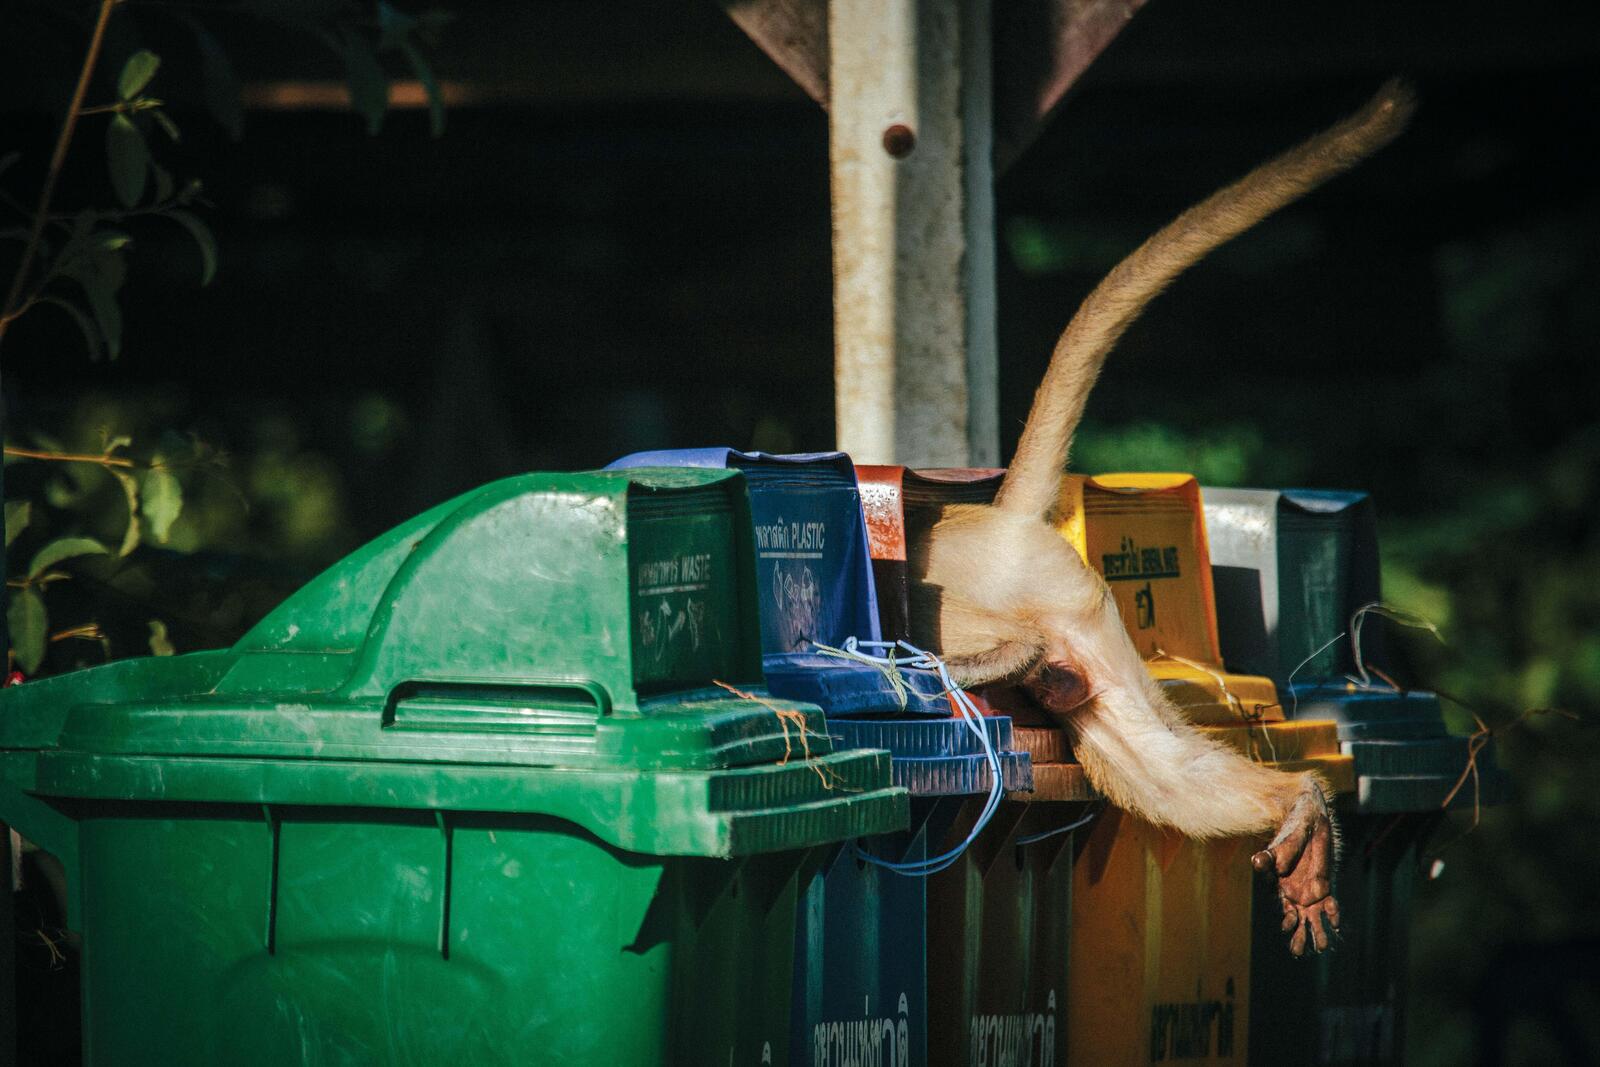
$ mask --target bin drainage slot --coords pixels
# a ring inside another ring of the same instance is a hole
[[[262,805],[262,811],[269,830],[270,848],[268,887],[268,896],[264,942],[266,951],[270,954],[275,954],[275,934],[280,858],[280,834],[281,824],[275,813],[269,805]]]
[[[441,904],[438,944],[442,959],[449,959],[449,928],[452,882],[453,836],[451,827],[443,811],[435,812],[436,822],[441,832],[442,844]]]

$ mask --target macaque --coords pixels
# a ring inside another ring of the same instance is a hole
[[[958,683],[968,687],[1000,683],[1020,685],[1066,729],[1091,782],[1114,804],[1149,821],[1201,839],[1277,831],[1267,847],[1250,857],[1256,871],[1275,877],[1292,954],[1325,949],[1340,917],[1331,888],[1338,839],[1324,786],[1316,775],[1265,768],[1206,736],[1183,718],[1146,672],[1104,581],[1085,564],[1052,523],[1073,433],[1108,352],[1144,307],[1184,270],[1215,248],[1385,145],[1401,132],[1414,106],[1410,92],[1391,81],[1359,112],[1189,208],[1122,261],[1087,297],[1057,342],[1008,471],[993,505],[954,504],[909,534],[910,632],[919,645],[940,650]]]

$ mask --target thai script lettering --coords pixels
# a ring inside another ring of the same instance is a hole
[[[1003,1015],[999,1014],[979,1014],[972,1017],[970,1031],[971,1040],[969,1062],[973,1067],[1045,1067],[1055,1062],[1056,1012],[1056,994],[1052,989],[1048,995],[1046,1010],[1042,1012]]]
[[[1216,1055],[1220,1057],[1232,1056],[1234,1047],[1234,981],[1230,976],[1226,984],[1226,1000],[1216,1000],[1154,1005],[1151,1012],[1150,1059],[1154,1062],[1171,1059],[1204,1058],[1212,1055],[1214,1028]]]
[[[1154,596],[1151,588],[1151,584],[1147,581],[1144,586],[1136,591],[1134,600],[1135,606],[1136,624],[1138,629],[1148,629],[1154,627],[1156,620],[1156,613]]]
[[[1102,554],[1102,574],[1107,581],[1172,578],[1180,577],[1179,548],[1175,545],[1160,547],[1138,547],[1131,537],[1123,537],[1117,552]]]
[[[712,576],[712,553],[692,553],[673,558],[642,563],[636,568],[636,585],[641,596],[704,589]]]
[[[763,558],[821,558],[826,545],[826,524],[822,522],[785,522],[781,516],[774,523],[754,525],[757,553]]]
[[[813,1028],[812,1045],[814,1067],[909,1067],[910,1057],[907,996],[903,993],[899,996],[898,1017],[868,1017],[856,1020],[818,1022]]]

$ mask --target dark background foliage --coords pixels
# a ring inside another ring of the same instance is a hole
[[[1310,485],[1369,489],[1378,499],[1387,597],[1438,622],[1444,642],[1401,639],[1391,672],[1458,696],[1496,723],[1530,707],[1563,706],[1581,720],[1537,716],[1500,738],[1513,798],[1445,852],[1416,905],[1409,1044],[1413,1063],[1579,1063],[1600,1060],[1599,865],[1590,846],[1600,765],[1594,718],[1600,699],[1600,360],[1600,185],[1596,15],[1585,6],[1357,3],[1330,10],[1259,3],[1196,6],[1155,0],[1092,69],[1042,139],[998,185],[1002,423],[1009,451],[1054,339],[1080,297],[1125,251],[1191,201],[1355,105],[1390,72],[1409,74],[1423,99],[1413,131],[1378,158],[1220,252],[1181,280],[1131,332],[1107,368],[1074,455],[1077,470],[1188,469],[1212,485]],[[438,61],[443,76],[477,88],[431,140],[425,111],[393,113],[379,137],[340,109],[257,107],[235,143],[179,91],[171,109],[186,128],[174,162],[204,178],[222,254],[216,283],[196,290],[197,254],[181,231],[139,231],[121,360],[89,364],[69,324],[38,316],[14,329],[4,361],[7,434],[89,442],[103,427],[148,438],[177,429],[230,452],[229,475],[192,488],[168,548],[147,550],[72,591],[75,610],[106,622],[113,656],[144,653],[149,617],[165,618],[179,650],[225,644],[300,581],[370,536],[445,496],[515,470],[593,467],[634,448],[707,444],[819,450],[833,443],[826,122],[712,6],[481,3],[462,5]],[[53,129],[47,104],[74,49],[6,68],[40,73],[0,107],[6,143],[42,157]],[[337,78],[289,41],[218,28],[248,85]],[[105,198],[105,178],[85,149],[62,196],[79,204]],[[98,646],[56,648],[55,668],[98,659]],[[1451,706],[1457,729],[1474,728],[1467,708]],[[1457,815],[1435,848],[1471,822]]]

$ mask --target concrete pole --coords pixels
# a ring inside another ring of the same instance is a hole
[[[829,0],[829,104],[834,256],[837,444],[860,462],[936,466],[997,465],[999,461],[995,309],[990,0]]]

